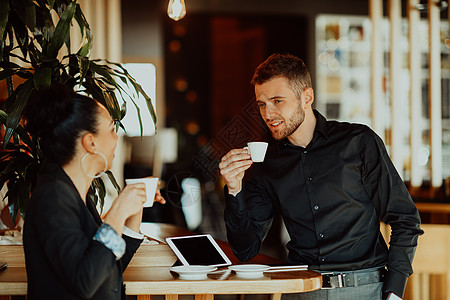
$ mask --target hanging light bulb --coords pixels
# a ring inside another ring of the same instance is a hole
[[[186,8],[184,0],[169,0],[169,3],[167,11],[169,17],[174,20],[177,21],[183,18],[186,14]]]

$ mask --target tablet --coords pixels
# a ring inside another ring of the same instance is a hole
[[[218,245],[211,235],[207,234],[197,235],[165,238],[168,244],[183,265],[197,265],[220,266],[232,265],[229,259]]]

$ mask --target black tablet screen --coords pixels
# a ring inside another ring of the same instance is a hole
[[[226,262],[220,255],[217,250],[214,246],[210,241],[207,236],[201,236],[197,237],[184,238],[176,239],[171,240],[176,246],[189,264],[190,265],[210,265],[225,264]]]

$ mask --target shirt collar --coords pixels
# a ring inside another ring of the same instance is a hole
[[[314,135],[316,135],[317,132],[321,133],[327,140],[328,138],[328,132],[327,121],[325,117],[316,110],[314,109],[313,111],[315,115],[317,121]]]

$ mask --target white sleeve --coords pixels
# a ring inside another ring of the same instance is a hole
[[[139,232],[139,233],[131,229],[126,226],[124,226],[122,234],[123,234],[129,237],[137,239],[144,239],[144,235],[143,234]]]

